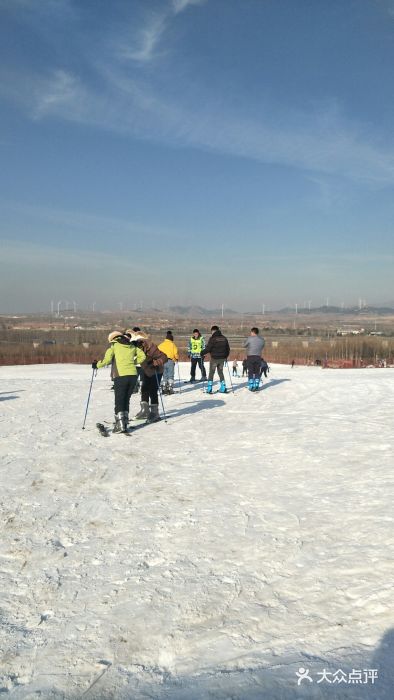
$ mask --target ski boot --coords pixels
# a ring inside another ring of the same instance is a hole
[[[219,391],[221,393],[227,393],[227,389],[224,379],[222,382],[221,380]]]
[[[150,411],[147,419],[147,423],[151,423],[156,422],[161,420],[159,413],[159,408],[158,404],[152,404],[150,407]]]
[[[122,420],[123,412],[117,412],[119,413],[115,414],[115,421],[113,429],[113,433],[118,433],[122,432]]]
[[[260,380],[259,378],[255,378],[254,381],[254,391],[258,391],[260,387]]]
[[[248,388],[250,391],[254,391],[255,386],[254,384],[254,380],[253,378],[248,380]]]
[[[123,433],[127,432],[128,424],[128,412],[118,412],[115,417],[115,424],[113,429],[113,433]]]
[[[168,389],[167,394],[170,395],[174,394],[174,385],[173,380],[169,380],[168,385]]]
[[[213,381],[209,380],[207,384],[207,386],[206,393],[211,394],[213,393]]]
[[[122,432],[126,433],[128,429],[129,415],[128,411],[124,411],[121,416],[121,422]]]
[[[147,419],[149,415],[149,403],[145,401],[141,401],[140,405],[141,407],[140,411],[136,414],[135,419]]]
[[[168,395],[170,393],[169,390],[169,384],[170,383],[166,382],[162,390],[163,395]]]

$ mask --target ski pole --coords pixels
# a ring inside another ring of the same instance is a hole
[[[181,384],[180,370],[179,365],[179,361],[177,361],[178,376],[179,386],[179,393],[182,393]]]
[[[165,422],[167,422],[167,419],[164,407],[164,404],[161,390],[157,372],[155,370],[156,383],[157,381],[158,395],[160,396],[161,404]]]
[[[206,372],[204,365],[204,359],[202,356],[200,362],[201,362],[200,366],[200,370],[202,375],[202,383],[203,381],[202,390],[204,394],[205,392]]]
[[[89,392],[87,402],[85,413],[84,420],[82,428],[84,431],[85,427],[86,419],[89,405],[92,388],[93,380],[96,372],[97,375],[97,370],[93,369],[92,375]]]
[[[227,367],[229,376],[229,382],[231,387],[232,393],[234,393],[234,389],[233,384],[231,379],[231,375],[228,363],[229,362],[225,361],[225,366]]]

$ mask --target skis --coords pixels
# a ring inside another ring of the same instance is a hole
[[[110,429],[105,426],[101,423],[97,423],[96,426],[98,430],[100,435],[104,437],[109,437],[112,433],[113,435],[113,430]],[[131,434],[127,431],[121,432],[115,434],[119,434],[128,436]]]
[[[132,421],[128,427],[127,431],[123,432],[118,432],[114,433],[113,430],[107,427],[101,423],[97,423],[96,426],[98,430],[100,435],[104,437],[108,437],[113,434],[120,435],[131,436],[133,432],[139,429],[148,425],[153,425],[157,423],[165,422],[162,419],[154,421],[140,420]]]
[[[110,434],[108,429],[101,423],[96,423],[96,426],[101,436],[106,437],[108,437]]]
[[[211,395],[219,393],[222,394],[228,394],[230,393],[229,390],[223,391],[221,391],[218,389],[211,392],[209,392],[205,390],[204,393],[208,395]]]

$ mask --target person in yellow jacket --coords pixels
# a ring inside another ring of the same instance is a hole
[[[162,392],[165,394],[174,394],[174,373],[175,363],[177,363],[179,359],[177,346],[174,342],[173,332],[169,330],[166,335],[166,339],[158,346],[160,350],[166,354],[168,358],[168,362],[164,365],[163,376],[164,387]]]
[[[130,344],[130,339],[120,331],[115,331],[109,334],[108,339],[111,345],[107,350],[102,361],[95,360],[92,364],[92,369],[98,369],[112,364],[111,370],[114,382],[115,402],[115,424],[113,432],[126,432],[128,424],[130,398],[134,390],[137,380],[137,370],[136,365],[143,362],[146,358],[145,354],[142,349]]]

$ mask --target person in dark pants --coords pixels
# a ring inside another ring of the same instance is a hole
[[[201,353],[202,357],[209,353],[211,357],[209,371],[207,387],[207,393],[211,394],[213,391],[213,379],[217,369],[220,381],[220,386],[219,390],[222,394],[227,392],[223,370],[224,363],[227,359],[230,353],[230,347],[227,339],[221,332],[217,325],[213,325],[211,328],[212,334],[205,349]]]
[[[138,347],[144,352],[145,358],[141,365],[144,373],[142,382],[140,412],[134,417],[137,419],[145,419],[149,422],[155,422],[160,420],[158,394],[163,373],[164,365],[168,358],[149,338],[146,334],[140,331],[131,334],[130,342]]]
[[[247,376],[248,372],[247,365],[247,359],[245,358],[242,362],[242,377]]]
[[[205,347],[205,340],[198,329],[194,329],[189,341],[188,348],[188,354],[191,360],[191,375],[190,382],[193,383],[196,381],[195,375],[197,366],[198,366],[201,372],[201,376],[202,380],[206,380],[206,371],[204,366],[203,357],[202,353]]]
[[[261,353],[265,343],[264,339],[259,336],[259,330],[257,327],[253,327],[250,332],[250,335],[244,344],[247,354],[248,378],[248,387],[250,391],[257,391],[259,388],[261,373]]]
[[[130,398],[134,390],[137,380],[137,373],[136,364],[144,362],[146,358],[144,353],[141,349],[131,345],[129,338],[120,331],[114,331],[108,335],[108,340],[111,344],[107,350],[102,361],[95,360],[92,364],[92,369],[98,369],[111,364],[111,371],[113,376],[115,397],[115,423],[113,432],[126,432],[128,423]]]

